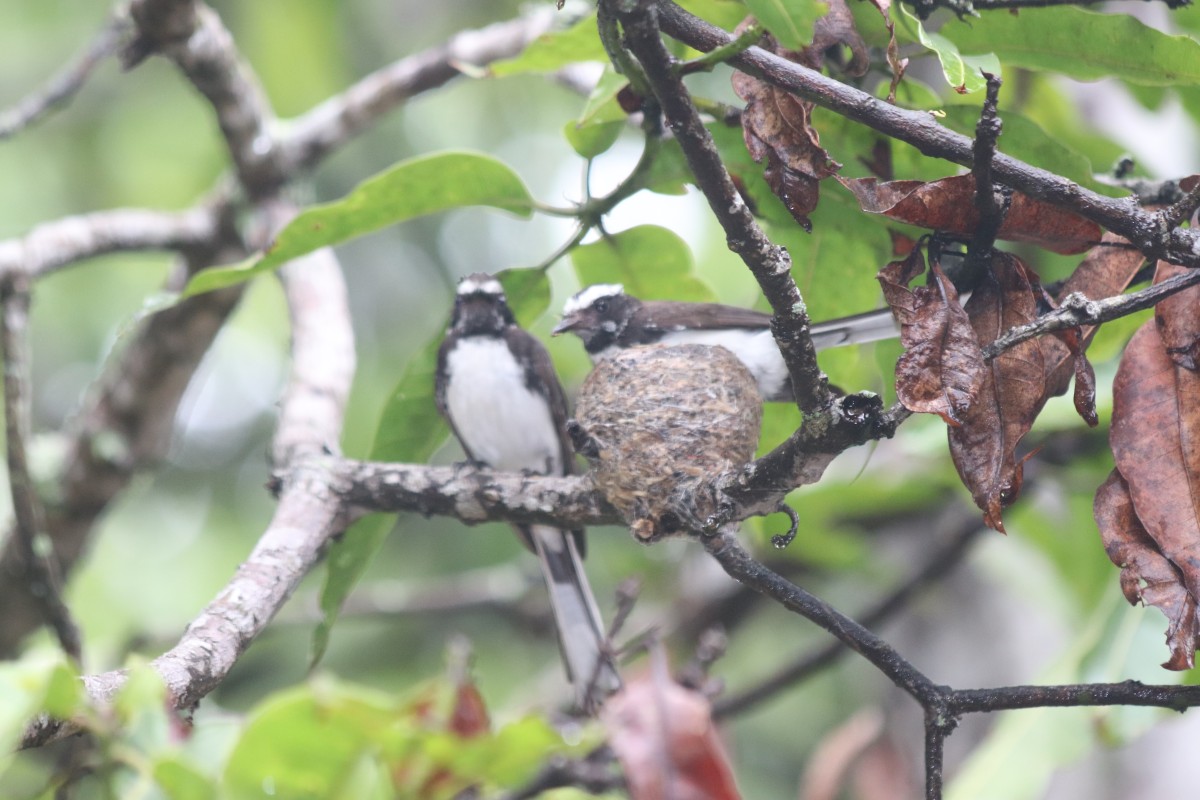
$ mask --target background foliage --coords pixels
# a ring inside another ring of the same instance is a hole
[[[412,752],[441,763],[436,737],[418,736],[425,702],[443,710],[450,631],[472,641],[478,687],[498,723],[512,723],[469,768],[505,784],[520,781],[549,748],[579,751],[595,732],[570,747],[529,715],[561,704],[565,690],[534,569],[502,524],[465,528],[454,520],[406,516],[382,542],[315,678],[305,675],[322,576],[315,576],[197,714],[195,732],[181,740],[157,710],[155,682],[135,680],[124,695],[89,796],[204,797],[266,794],[254,771],[274,756],[308,766],[278,796],[383,797],[368,752]],[[140,479],[106,518],[67,593],[84,631],[89,669],[106,669],[161,652],[236,568],[271,513],[264,453],[286,364],[287,318],[277,283],[259,277],[188,392],[166,468]],[[1030,437],[1048,448],[1030,464],[1025,496],[1006,518],[1007,539],[988,532],[958,573],[881,633],[938,681],[976,685],[1133,679],[1163,684],[1161,614],[1125,607],[1091,519],[1091,494],[1111,467],[1102,432],[1111,399],[1101,394],[1101,433],[1087,432],[1060,399]],[[1130,19],[1065,8],[947,23],[933,45],[950,73],[955,54],[995,53],[1004,74],[1002,150],[1103,191],[1100,176],[1126,151],[1150,177],[1177,177],[1195,171],[1196,90],[1197,42],[1188,35],[1157,47],[1133,44],[1153,31]],[[166,63],[154,60],[124,75],[109,62],[69,108],[0,147],[0,238],[16,237],[48,218],[118,205],[184,209],[210,187],[227,165],[223,145],[205,104]],[[508,165],[538,202],[559,206],[579,195],[584,153],[617,136],[591,168],[592,194],[603,194],[631,169],[641,148],[637,131],[610,124],[597,140],[577,141],[571,120],[611,121],[613,113],[541,75],[562,61],[546,53],[498,78],[465,79],[414,99],[321,165],[296,191],[305,203],[333,201],[398,162],[449,149],[482,152]],[[343,444],[350,456],[379,455],[376,429],[398,383],[444,327],[457,276],[538,265],[572,235],[567,219],[464,208],[408,220],[338,246],[350,290],[360,362]],[[818,594],[853,614],[902,577],[939,537],[941,509],[963,501],[938,420],[913,419],[896,439],[846,453],[820,484],[793,497],[804,521],[799,538],[784,554],[767,552],[777,518],[748,525],[744,536]],[[953,739],[948,797],[974,798],[1152,797],[1196,779],[1195,766],[1171,757],[1194,735],[1195,721],[1147,709],[1012,711]],[[382,64],[522,10],[516,2],[407,3],[263,0],[253,3],[213,2],[281,115],[300,113]],[[621,279],[639,295],[756,304],[759,292],[697,196],[662,176],[677,193],[639,193],[617,207],[604,223],[638,255],[615,264],[594,244],[549,268],[549,298],[529,306],[526,322],[548,345],[566,385],[576,387],[589,367],[577,341],[547,338],[563,299],[583,283]],[[33,311],[35,427],[57,427],[167,272],[168,257],[119,254],[51,277],[38,286]],[[882,708],[900,758],[914,757],[912,709],[864,665],[849,661],[730,720],[725,732],[745,797],[790,797],[817,749],[857,708]],[[761,194],[769,235],[792,252],[798,282],[815,319],[857,312],[881,303],[874,274],[890,255],[885,227],[862,219],[847,192],[827,182],[811,235],[798,230],[785,210]],[[688,615],[731,587],[703,554],[680,543],[639,549],[617,528],[591,534],[588,576],[610,615],[616,584],[637,575],[644,586],[628,633],[656,624],[682,663],[696,646]],[[12,104],[64,62],[101,25],[106,8],[78,0],[53,0],[10,7],[0,31],[0,105]],[[732,641],[713,672],[733,688],[747,685],[824,636],[772,606],[756,605],[726,620]],[[18,662],[0,669],[0,732],[11,737],[34,709],[72,707],[71,680],[46,668],[53,646],[39,633]],[[937,110],[942,124],[969,133],[981,95],[954,93],[934,57],[914,61],[899,102]],[[823,354],[821,363],[838,385],[890,394],[897,344]],[[469,584],[517,601],[513,607],[405,614],[397,610],[442,588]],[[821,111],[813,119],[844,175],[864,175],[865,129]],[[55,770],[53,752],[29,752],[0,760],[5,796],[37,796]],[[1107,325],[1091,349],[1106,393],[1117,350],[1143,316]],[[932,179],[953,171],[899,144],[894,155],[898,177]],[[1197,11],[1145,8],[1140,14],[1156,29],[1187,34],[1200,29]],[[711,0],[686,4],[731,28],[746,10],[737,2]],[[725,68],[693,81],[695,92],[735,104]],[[763,441],[771,445],[796,426],[795,410],[772,408]],[[1030,260],[1047,281],[1062,277],[1075,261],[1038,251]],[[856,2],[859,29],[881,45],[877,11]],[[898,30],[915,43],[918,21],[897,6]],[[567,52],[601,58],[593,39],[581,35]],[[737,153],[740,131],[715,129],[725,153]],[[449,464],[460,453],[445,444],[431,458]],[[432,404],[411,412],[431,419]]]

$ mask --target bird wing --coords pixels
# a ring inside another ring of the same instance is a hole
[[[642,308],[634,315],[634,322],[640,321],[644,326],[655,328],[663,332],[677,331],[684,328],[706,330],[735,328],[754,329],[769,329],[771,315],[751,309],[712,303],[691,303],[668,301],[651,301],[643,304]]]
[[[507,327],[504,334],[506,342],[519,361],[526,365],[525,381],[528,388],[545,397],[555,426],[560,448],[560,474],[566,475],[574,473],[574,452],[566,432],[568,413],[566,396],[548,351],[537,338],[520,327],[514,325]]]

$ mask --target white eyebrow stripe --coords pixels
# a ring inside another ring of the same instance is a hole
[[[504,292],[502,286],[498,280],[490,279],[482,282],[478,282],[473,279],[464,279],[458,284],[457,291],[457,295],[465,295],[479,293],[483,293],[498,296],[503,296]]]
[[[609,297],[624,294],[623,284],[596,284],[585,288],[567,300],[562,311],[564,315],[571,314],[589,307],[598,299],[604,297]]]

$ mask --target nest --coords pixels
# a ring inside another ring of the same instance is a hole
[[[710,529],[718,516],[719,500],[711,479],[752,460],[758,443],[763,402],[752,374],[732,353],[721,347],[686,345],[630,348],[600,362],[582,385],[572,435],[579,450],[591,461],[593,482],[630,525],[636,537],[649,542],[666,535]]]

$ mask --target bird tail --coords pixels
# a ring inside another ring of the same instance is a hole
[[[883,309],[813,324],[810,330],[816,349],[820,349],[864,343],[898,337],[900,330],[889,309]]]
[[[529,535],[543,569],[564,662],[578,702],[583,709],[591,710],[622,685],[613,657],[609,654],[606,635],[596,602],[590,589],[575,542],[574,534],[554,528],[534,525],[529,530]]]

